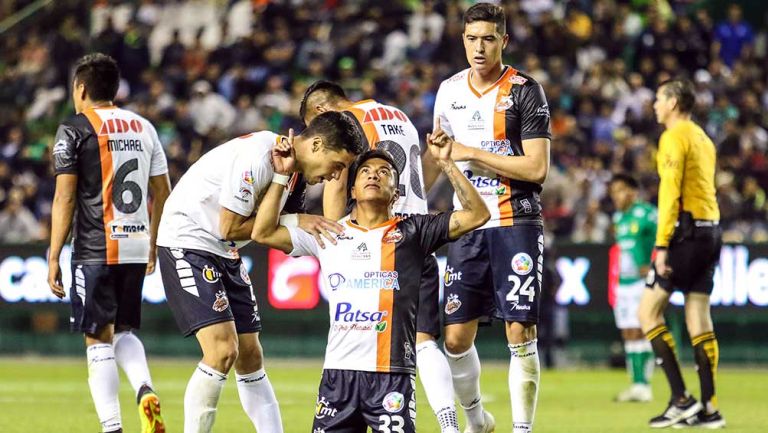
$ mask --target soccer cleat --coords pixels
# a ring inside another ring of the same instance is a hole
[[[165,433],[165,425],[161,414],[159,398],[153,391],[149,390],[142,394],[139,403],[139,412],[141,423],[141,433]]]
[[[695,427],[709,429],[715,429],[724,428],[726,424],[725,420],[719,412],[719,410],[710,414],[705,414],[704,409],[695,415],[680,421],[672,426],[675,429],[681,429]]]
[[[646,384],[633,384],[631,387],[621,392],[616,396],[615,401],[618,402],[650,402],[652,399],[652,391],[650,385]]]
[[[487,411],[483,411],[483,415],[484,421],[483,425],[479,429],[475,429],[468,426],[465,428],[464,433],[494,433],[496,425],[494,417]]]
[[[680,421],[685,420],[695,415],[704,408],[701,403],[691,396],[689,396],[684,402],[678,403],[671,401],[665,411],[660,415],[651,419],[648,425],[652,428],[664,428],[672,426],[676,424]]]

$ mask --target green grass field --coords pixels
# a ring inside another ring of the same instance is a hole
[[[0,363],[0,433],[56,432],[61,433],[100,432],[87,385],[85,359],[1,358]],[[619,404],[611,401],[614,394],[625,385],[627,375],[621,370],[588,369],[590,370],[543,371],[536,425],[536,432],[647,432],[646,421],[662,409],[667,396],[666,385],[658,370],[653,380],[656,400],[649,404]],[[764,432],[768,423],[768,371],[758,370],[723,368],[718,379],[719,400],[730,432]],[[311,425],[320,371],[320,361],[273,360],[268,360],[268,371],[280,403],[286,433],[309,433]],[[155,384],[161,397],[164,416],[171,432],[182,432],[182,403],[185,386],[196,360],[150,360]],[[496,415],[498,432],[510,432],[511,428],[506,364],[490,363],[483,366],[482,387],[486,408]],[[214,431],[220,433],[254,432],[253,428],[240,406],[234,381],[231,377],[221,398]],[[121,377],[121,392],[124,432],[138,432],[138,419],[132,391],[126,379]],[[418,432],[437,433],[439,429],[419,387]],[[687,366],[686,383],[698,394],[698,382],[691,367]]]

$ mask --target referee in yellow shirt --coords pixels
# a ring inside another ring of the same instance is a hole
[[[657,161],[660,182],[658,198],[658,224],[656,240],[656,254],[639,309],[639,316],[642,330],[652,346],[658,363],[664,371],[671,388],[672,398],[665,412],[650,420],[650,427],[661,428],[675,425],[714,428],[725,427],[725,419],[718,413],[714,387],[719,351],[711,319],[709,298],[713,288],[713,277],[721,250],[720,214],[716,199],[714,178],[716,161],[715,147],[702,128],[691,120],[691,113],[695,103],[695,90],[689,80],[674,79],[659,85],[654,106],[657,121],[666,127],[660,139]],[[663,314],[673,290],[680,290],[685,296],[685,310],[686,324],[693,345],[701,389],[701,403],[688,393],[681,374],[674,341],[665,324]]]

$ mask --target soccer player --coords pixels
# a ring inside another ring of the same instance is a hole
[[[428,214],[426,191],[431,185],[424,185],[421,160],[422,150],[417,130],[408,117],[399,109],[370,100],[351,102],[340,85],[326,81],[317,81],[308,87],[301,105],[300,114],[306,123],[324,111],[344,111],[354,116],[365,139],[366,148],[385,150],[392,156],[399,174],[398,197],[393,208],[396,215]],[[437,345],[436,340],[440,335],[439,290],[439,272],[436,259],[432,254],[426,258],[421,279],[419,311],[417,315],[416,358],[420,378],[428,400],[441,428],[441,433],[459,433],[450,368],[444,355]],[[328,182],[324,188],[324,216],[333,220],[338,220],[347,214],[348,186],[348,174],[345,170],[339,179]]]
[[[170,196],[161,221],[158,241],[161,272],[168,303],[184,336],[196,335],[204,356],[188,383],[184,399],[186,433],[211,432],[218,400],[229,371],[234,364],[238,390],[243,408],[259,432],[279,433],[283,431],[278,403],[264,369],[262,350],[258,336],[261,324],[251,282],[237,250],[250,241],[256,210],[262,211],[261,199],[281,161],[273,153],[273,148],[288,138],[267,131],[242,136],[218,146],[201,157],[183,176]],[[295,173],[285,181],[285,194],[274,204],[276,213],[287,203],[289,191],[295,193],[300,173],[311,184],[335,178],[351,163],[362,148],[361,137],[349,116],[334,112],[318,116],[295,140]],[[292,219],[319,239],[321,233],[330,238],[328,231],[341,230],[340,226],[319,216],[293,215]]]
[[[649,380],[653,370],[654,359],[651,346],[642,333],[638,316],[638,309],[645,286],[644,276],[648,273],[655,240],[657,211],[652,205],[639,199],[638,194],[638,181],[628,174],[617,174],[612,179],[609,186],[610,196],[616,209],[613,216],[614,234],[620,252],[619,265],[619,282],[613,307],[617,327],[621,330],[625,350],[626,362],[632,381],[631,387],[618,394],[616,400],[620,402],[649,402],[652,398],[652,392]]]
[[[682,426],[695,425],[711,428],[725,427],[725,420],[718,411],[715,390],[715,379],[719,355],[719,350],[710,313],[710,295],[713,289],[713,278],[722,243],[714,178],[716,163],[715,146],[703,130],[690,119],[695,103],[695,90],[688,80],[674,79],[658,86],[654,108],[657,121],[666,127],[660,139],[657,160],[657,167],[660,179],[658,199],[658,227],[656,237],[656,254],[640,304],[640,320],[643,332],[652,345],[658,363],[664,371],[670,386],[672,395],[667,409],[660,415],[650,420],[650,426],[656,428],[668,427],[680,422]],[[685,296],[685,312],[686,324],[693,346],[701,390],[701,403],[692,397],[686,389],[681,373],[674,339],[667,329],[663,314],[673,290],[680,290]]]
[[[480,365],[474,342],[480,319],[499,318],[505,321],[506,340],[510,351],[509,380],[514,433],[531,432],[533,424],[539,385],[540,367],[537,349],[536,328],[539,313],[543,260],[543,238],[540,193],[549,168],[550,114],[542,87],[529,76],[502,63],[502,51],[508,42],[504,9],[489,3],[477,3],[465,11],[463,41],[469,68],[442,82],[436,97],[434,139],[452,141],[452,158],[484,199],[491,213],[490,222],[450,244],[445,279],[445,345],[456,393],[467,417],[466,433],[491,432],[496,427],[493,417],[483,409],[479,384]]]
[[[70,321],[72,332],[84,332],[88,367],[88,383],[103,432],[122,432],[122,428],[118,391],[119,386],[118,365],[123,369],[136,393],[143,433],[165,432],[159,401],[154,391],[143,345],[132,330],[140,328],[143,276],[154,271],[156,259],[156,239],[161,214],[170,190],[166,158],[155,129],[147,120],[132,112],[115,107],[112,102],[118,88],[120,71],[112,57],[97,53],[84,56],[75,66],[72,96],[76,115],[59,125],[52,153],[56,177],[55,196],[53,200],[48,282],[53,293],[60,298],[64,297],[59,258],[69,231],[73,227],[72,283],[70,291],[72,314]],[[151,214],[147,209],[150,194],[152,198]]]
[[[425,258],[440,246],[483,224],[490,215],[481,198],[450,158],[450,143],[429,143],[430,151],[456,190],[463,210],[438,215],[416,214],[404,219],[393,215],[393,205],[399,198],[397,162],[384,150],[371,150],[363,154],[350,172],[355,177],[351,195],[355,201],[354,218],[350,215],[341,220],[347,230],[337,237],[338,242],[324,248],[310,236],[293,228],[279,225],[277,211],[258,213],[253,234],[254,240],[297,256],[310,255],[318,257],[329,297],[330,321],[329,337],[313,426],[315,432],[365,433],[369,427],[375,432],[415,433],[415,343],[419,294]],[[284,180],[277,175],[263,201],[271,210],[283,191]]]

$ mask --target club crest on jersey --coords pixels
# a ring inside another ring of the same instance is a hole
[[[384,410],[390,413],[398,413],[403,409],[404,405],[404,398],[403,394],[396,392],[389,392],[384,398],[382,402],[382,406]]]
[[[357,246],[355,250],[352,251],[351,256],[351,260],[369,260],[371,257],[371,252],[369,251],[366,243],[363,242]]]
[[[485,123],[479,111],[476,110],[472,116],[471,119],[468,123],[468,130],[483,130]]]
[[[223,312],[229,307],[229,303],[228,299],[224,290],[220,290],[215,293],[216,298],[212,306],[212,309],[217,312]]]
[[[404,236],[399,228],[395,228],[395,229],[389,231],[383,236],[382,241],[385,243],[396,243],[401,242]]]
[[[327,417],[333,418],[337,414],[338,410],[332,407],[328,401],[324,396],[321,396],[316,403],[315,414],[315,419],[323,419]]]
[[[202,271],[202,275],[205,281],[209,283],[214,283],[218,282],[220,278],[220,274],[214,267],[209,265],[205,265]]]
[[[255,181],[255,177],[254,179],[252,172],[249,170],[247,170],[243,172],[242,177],[242,182],[243,182],[248,185],[253,185]]]
[[[495,111],[499,112],[503,112],[507,110],[513,106],[513,102],[511,94],[506,96],[502,97],[496,105],[495,107]]]
[[[511,264],[512,270],[519,275],[527,275],[532,271],[533,267],[533,263],[531,257],[526,253],[517,253],[512,259]]]
[[[462,303],[459,299],[457,294],[449,294],[446,301],[445,308],[445,312],[447,315],[451,315],[460,309]]]
[[[519,75],[514,75],[509,78],[509,82],[513,84],[514,85],[521,85],[525,84],[528,80],[526,78]]]

